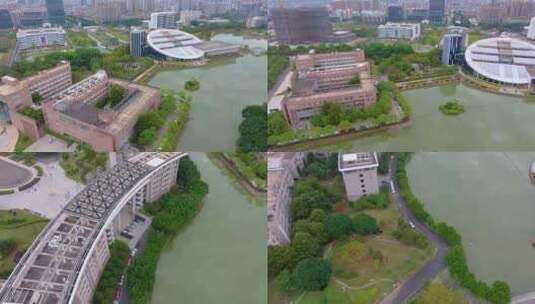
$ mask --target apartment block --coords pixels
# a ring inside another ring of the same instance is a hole
[[[293,58],[295,71],[292,81],[292,94],[282,99],[282,107],[285,117],[293,128],[304,128],[312,117],[320,113],[322,105],[326,103],[340,103],[346,108],[366,108],[376,103],[376,89],[370,71],[370,64],[366,61],[363,50],[355,50],[357,51],[339,53],[299,55]],[[357,83],[352,82],[359,79]]]
[[[340,153],[339,155],[338,168],[342,175],[348,200],[353,201],[357,200],[361,197],[370,194],[379,193],[379,186],[377,174],[378,162],[377,154],[374,152],[359,152],[357,153]]]
[[[378,38],[387,39],[400,39],[415,40],[419,38],[421,34],[420,24],[416,23],[397,23],[387,22],[386,24],[378,26]]]

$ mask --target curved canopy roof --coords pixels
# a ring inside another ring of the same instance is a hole
[[[531,77],[526,67],[535,66],[535,46],[527,42],[516,39],[500,37],[501,38],[491,38],[478,41],[469,46],[465,53],[465,58],[468,65],[478,73],[488,78],[498,81],[513,84],[529,84]]]
[[[168,57],[183,60],[192,60],[202,58],[205,52],[195,47],[195,45],[203,41],[193,35],[182,31],[169,29],[159,29],[150,32],[147,36],[147,43],[157,52]]]

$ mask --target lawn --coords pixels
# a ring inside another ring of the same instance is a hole
[[[479,32],[472,32],[470,33],[469,34],[469,44],[471,44],[482,39],[482,34]]]
[[[7,278],[15,266],[15,257],[20,255],[30,246],[33,241],[46,225],[48,220],[32,214],[26,211],[20,210],[12,210],[14,212],[2,210],[0,213],[0,240],[13,239],[16,241],[16,249],[6,256],[0,256],[0,278],[2,279]]]
[[[15,152],[22,152],[31,145],[33,144],[34,140],[28,136],[24,134],[20,133],[15,146]]]
[[[67,34],[67,38],[70,43],[72,47],[78,48],[89,47],[94,47],[96,46],[96,42],[91,39],[85,31],[68,31]]]

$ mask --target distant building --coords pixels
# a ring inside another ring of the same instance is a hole
[[[533,17],[530,22],[527,34],[527,38],[530,39],[535,39],[535,17]]]
[[[65,31],[60,27],[41,27],[43,28],[31,29],[19,29],[16,35],[16,44],[18,50],[23,50],[35,48],[47,47],[57,45],[65,46]]]
[[[367,10],[363,10],[359,12],[361,13],[357,13],[357,16],[360,17],[361,22],[366,23],[377,24],[381,24],[385,22],[386,18],[385,13],[381,11]]]
[[[10,29],[14,27],[14,23],[10,12],[8,9],[0,9],[0,29]]]
[[[124,10],[124,2],[98,2],[95,6],[95,20],[100,23],[110,22],[114,22],[119,21]]]
[[[292,82],[291,95],[285,97],[282,101],[282,109],[287,120],[293,128],[304,128],[312,117],[320,113],[322,105],[328,103],[338,103],[347,108],[366,108],[376,103],[376,91],[373,78],[371,77],[369,64],[365,59],[363,50],[357,50],[351,52],[299,55],[294,58],[295,70]],[[358,82],[352,83],[357,78]]]
[[[47,12],[48,22],[52,24],[56,24],[63,25],[65,21],[65,14],[63,0],[45,0]]]
[[[190,26],[192,22],[198,21],[201,17],[202,15],[202,11],[198,10],[182,10],[184,11],[180,11],[180,16],[179,23],[182,25],[186,26]]]
[[[255,16],[247,18],[246,23],[246,27],[249,28],[258,28],[266,25],[267,23],[267,18],[264,16]]]
[[[141,29],[132,29],[130,33],[130,55],[137,57],[142,57],[144,54],[144,50],[146,43],[146,35],[145,30]]]
[[[387,21],[390,22],[402,22],[404,18],[403,12],[403,8],[399,5],[391,5],[393,6],[388,6],[387,11]]]
[[[45,22],[47,18],[47,14],[46,9],[42,8],[24,8],[22,12],[22,14],[20,18],[20,25],[24,27],[38,27],[42,26]]]
[[[429,11],[426,9],[415,9],[413,10],[407,14],[407,17],[406,17],[409,22],[421,22],[424,20],[428,19],[429,15]]]
[[[338,168],[342,175],[348,200],[355,201],[359,199],[360,197],[379,192],[379,187],[377,174],[378,162],[377,156],[375,152],[358,152],[356,153],[340,153],[339,156]]]
[[[299,171],[304,168],[304,162],[305,154],[301,152],[292,153],[290,152],[270,152],[268,155],[268,197],[267,206],[268,246],[279,246],[291,243],[291,217],[289,208],[292,196],[291,192],[291,188],[296,180],[300,177]]]
[[[447,34],[443,37],[442,56],[442,63],[446,65],[451,65],[455,63],[455,59],[460,53],[461,55],[464,48],[464,40],[462,34]]]
[[[270,13],[273,21],[273,25],[275,32],[276,40],[281,44],[289,45],[296,44],[306,44],[328,42],[332,34],[332,26],[329,20],[329,14],[326,7],[301,7],[299,8],[271,8]]]
[[[419,38],[421,34],[420,24],[414,23],[416,24],[410,23],[391,23],[389,22],[385,24],[378,26],[378,38],[399,39],[415,40]]]
[[[156,12],[151,14],[150,19],[149,28],[152,29],[176,29],[177,27],[177,13],[175,12]]]
[[[429,0],[429,21],[434,24],[444,24],[446,20],[445,19],[445,0]]]

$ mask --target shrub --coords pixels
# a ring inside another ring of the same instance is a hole
[[[363,235],[376,234],[380,232],[379,226],[376,219],[364,213],[361,213],[353,217],[353,230],[358,234]]]
[[[349,235],[353,232],[353,225],[351,219],[347,215],[336,213],[330,213],[325,220],[325,227],[328,234],[331,239],[341,239]]]
[[[298,263],[293,273],[293,278],[297,289],[309,291],[323,290],[328,284],[330,279],[331,273],[331,268],[329,263],[319,258],[308,258]]]

